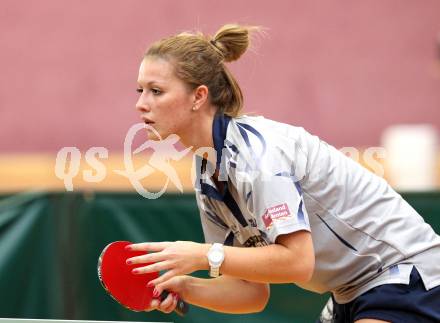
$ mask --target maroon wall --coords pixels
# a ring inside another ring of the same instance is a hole
[[[258,24],[268,28],[266,37],[257,42],[256,53],[250,52],[232,66],[245,92],[247,111],[260,113],[274,119],[303,126],[338,147],[378,145],[381,131],[389,124],[406,122],[432,122],[440,129],[440,77],[434,69],[436,35],[440,32],[440,0],[412,1],[388,0],[348,1],[335,0],[319,1],[196,1],[147,1],[135,0],[113,1],[62,1],[58,0],[26,1],[2,0],[0,15],[0,153],[13,152],[55,151],[64,146],[76,146],[83,149],[93,146],[104,146],[112,150],[122,150],[124,137],[129,127],[140,120],[134,106],[137,96],[135,91],[138,65],[144,49],[154,40],[182,30],[197,29],[213,34],[222,23],[233,22]]]

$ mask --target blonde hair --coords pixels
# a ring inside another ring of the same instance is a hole
[[[151,45],[145,54],[145,57],[159,57],[167,60],[174,65],[176,76],[186,83],[193,89],[201,85],[208,86],[210,102],[218,108],[218,112],[233,117],[238,116],[243,106],[243,95],[239,85],[234,77],[224,63],[234,61],[239,59],[249,46],[252,32],[260,30],[260,27],[248,26],[243,26],[235,24],[227,24],[220,28],[212,38],[199,32],[193,33],[184,32],[158,41]]]

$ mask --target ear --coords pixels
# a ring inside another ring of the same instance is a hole
[[[198,110],[208,99],[209,91],[207,86],[205,85],[201,85],[196,88],[195,88],[193,93],[194,97],[194,101],[193,103],[197,108]]]

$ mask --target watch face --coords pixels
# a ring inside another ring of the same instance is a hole
[[[218,251],[214,251],[212,252],[211,252],[209,256],[209,260],[214,263],[218,263],[222,261],[223,254],[221,253],[223,252]]]

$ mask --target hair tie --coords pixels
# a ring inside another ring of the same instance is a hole
[[[217,46],[217,41],[213,39],[212,38],[209,42],[213,47],[213,48],[218,54],[219,56],[220,54],[221,60],[222,61],[224,61],[225,55],[225,54],[222,50],[222,48]]]

